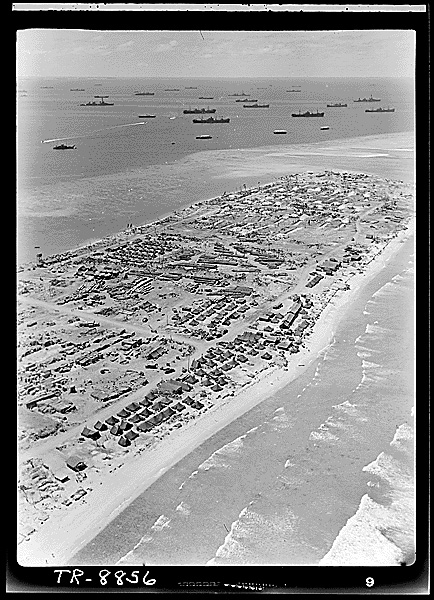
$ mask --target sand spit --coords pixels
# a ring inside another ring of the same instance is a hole
[[[18,546],[18,562],[24,566],[66,566],[75,553],[92,539],[129,504],[165,472],[207,439],[237,418],[292,381],[302,373],[315,358],[329,346],[340,320],[359,292],[388,262],[414,230],[414,219],[404,231],[399,232],[367,266],[365,270],[347,279],[347,289],[335,289],[332,298],[329,290],[328,303],[321,313],[310,334],[304,341],[297,354],[292,356],[285,367],[273,367],[258,375],[233,395],[228,395],[197,418],[186,423],[179,429],[174,429],[169,435],[165,435],[151,447],[133,456],[124,457],[125,465],[120,462],[109,473],[102,473],[94,477],[86,493],[80,501],[69,506],[67,511],[54,509],[48,520],[27,539]]]

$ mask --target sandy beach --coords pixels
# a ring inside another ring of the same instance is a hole
[[[414,218],[407,228],[390,241],[384,249],[368,264],[363,273],[357,273],[348,280],[349,289],[337,291],[320,316],[300,352],[290,357],[288,366],[282,369],[277,367],[256,378],[235,395],[223,398],[221,402],[195,420],[172,432],[170,436],[165,437],[152,448],[135,457],[128,457],[123,465],[118,467],[108,477],[92,480],[93,489],[78,503],[69,507],[67,511],[54,511],[50,517],[29,539],[18,546],[18,562],[24,566],[54,566],[67,565],[73,555],[85,545],[141,493],[155,482],[161,475],[218,431],[298,377],[320,353],[326,349],[332,340],[339,322],[361,289],[384,267],[400,246],[414,231]]]

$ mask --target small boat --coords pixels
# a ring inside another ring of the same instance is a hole
[[[154,118],[157,116],[155,115],[148,114],[144,115],[139,115],[138,118]]]
[[[54,146],[53,149],[58,150],[63,150],[76,149],[76,147],[75,145],[71,145],[69,146],[65,144],[59,144],[61,145]]]
[[[274,132],[272,133],[277,134],[287,134],[287,131],[285,130],[274,130]]]
[[[329,130],[329,126],[325,126],[323,127],[319,128],[322,130]]]
[[[201,136],[196,136],[196,139],[212,139],[212,136],[210,135],[199,135]]]

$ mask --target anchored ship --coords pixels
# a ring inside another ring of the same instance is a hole
[[[65,144],[59,144],[61,145],[54,146],[53,149],[57,150],[61,150],[76,149],[76,147],[75,145],[71,145],[69,146]]]
[[[235,97],[250,96],[250,94],[246,94],[245,92],[241,92],[241,93],[228,94],[229,97]]]
[[[134,94],[138,96],[148,96],[153,95],[156,93],[152,92],[135,92]]]
[[[347,104],[345,103],[339,103],[339,102],[337,103],[327,104],[327,107],[347,107]]]
[[[285,130],[274,130],[274,132],[272,133],[277,134],[287,134],[287,131]]]
[[[139,118],[154,118],[157,116],[155,115],[148,114],[144,115],[139,115]]]
[[[206,97],[200,96],[199,99],[215,99],[212,97]]]
[[[269,104],[261,104],[255,103],[257,104],[251,104],[243,105],[244,108],[269,108]]]
[[[216,109],[211,109],[208,107],[207,109],[203,108],[186,109],[182,112],[185,114],[211,114],[216,112]]]
[[[362,98],[361,100],[360,96],[358,99],[354,100],[354,102],[379,102],[382,100],[373,98],[372,93],[371,96],[368,98]]]
[[[380,107],[376,109],[365,109],[365,112],[372,113],[382,113],[395,112],[395,108],[382,108]]]
[[[312,113],[309,111],[302,113],[299,110],[299,113],[292,113],[292,117],[322,117],[324,116],[324,112],[318,112],[318,109],[316,113]]]
[[[201,136],[196,136],[196,139],[212,139],[212,136],[210,135],[199,135]]]
[[[255,99],[241,98],[243,99],[238,99],[234,101],[236,102],[259,102],[257,101],[259,100]]]
[[[204,120],[202,116],[200,119],[193,119],[193,123],[228,123],[230,122],[230,118],[218,118],[210,117],[205,119]]]
[[[111,106],[115,104],[111,103],[108,103],[104,101],[104,98],[106,98],[109,96],[100,96],[96,95],[95,98],[100,98],[100,102],[91,101],[86,103],[80,104],[80,106]]]

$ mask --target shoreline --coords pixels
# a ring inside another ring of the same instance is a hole
[[[402,243],[414,233],[415,218],[411,218],[406,229],[401,231],[378,252],[367,265],[364,272],[349,276],[349,290],[337,291],[320,314],[306,343],[306,347],[289,359],[291,364],[285,369],[275,368],[257,377],[236,395],[227,397],[218,405],[156,444],[155,448],[129,459],[127,463],[100,483],[86,498],[85,502],[75,506],[66,513],[54,513],[45,525],[33,534],[28,542],[23,542],[18,548],[18,555],[36,556],[45,553],[40,563],[19,562],[24,566],[66,565],[78,550],[88,543],[138,496],[149,487],[165,472],[218,431],[297,378],[328,347],[343,315],[363,287],[384,268],[389,260],[399,249]],[[141,470],[141,483],[134,479]]]
[[[205,153],[242,152],[254,154],[267,153],[273,151],[283,156],[286,155],[299,161],[309,157],[308,149],[326,145],[328,150],[333,150],[329,145],[335,145],[337,149],[344,143],[351,145],[360,141],[366,142],[378,140],[392,140],[398,136],[413,136],[414,143],[414,131],[404,131],[391,133],[360,136],[349,138],[342,138],[306,143],[306,142],[278,145],[259,146],[233,149],[228,147],[215,150],[201,150],[187,155],[177,162],[181,162],[187,160],[191,157]],[[109,244],[128,232],[126,228],[99,238],[91,238],[63,251],[45,255],[44,258],[50,259],[67,254],[72,254],[89,249],[100,244]],[[179,216],[182,211],[190,209],[197,205],[206,204],[222,196],[218,195],[207,198],[194,200],[176,208],[172,208],[161,215],[133,226],[132,230],[145,227],[151,228],[157,226],[166,218],[172,216]],[[281,178],[275,173],[270,172],[266,181],[261,181],[261,185],[245,188],[248,190],[261,189],[276,182]],[[27,260],[20,263],[17,258],[17,269],[29,268],[36,262]],[[365,173],[366,169],[355,170],[351,169],[344,169],[343,172],[354,173]],[[302,148],[299,154],[291,155],[291,148]],[[240,190],[236,190],[228,194],[237,194]],[[19,253],[17,237],[17,257]],[[288,172],[293,169],[285,168]],[[243,177],[249,178],[250,174]],[[414,151],[414,147],[408,150]],[[340,171],[342,169],[334,169]]]

